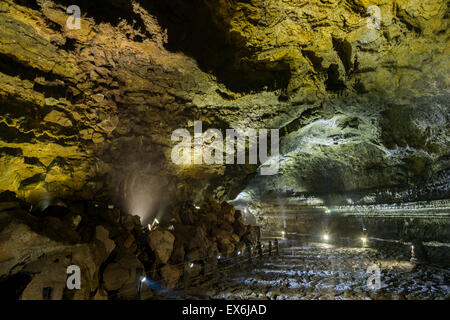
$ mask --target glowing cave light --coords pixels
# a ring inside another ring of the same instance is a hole
[[[190,268],[193,268],[194,267],[194,263],[191,263],[190,266]]]
[[[238,255],[241,255],[241,251],[238,251]]]
[[[219,261],[221,258],[220,254],[217,258]]]
[[[329,239],[329,235],[328,234],[324,234],[323,236],[323,240],[328,241]]]
[[[363,244],[366,244],[367,240],[367,238],[366,237],[362,237],[361,240]]]
[[[143,277],[141,280],[141,282],[145,282],[147,280],[146,277]]]
[[[331,213],[331,210],[327,209],[328,210],[325,210],[326,215],[327,214]]]

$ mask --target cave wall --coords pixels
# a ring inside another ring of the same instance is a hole
[[[120,199],[129,210],[138,213],[155,210],[175,199],[233,199],[255,175],[256,165],[175,166],[170,160],[172,131],[179,127],[192,129],[194,120],[202,120],[205,128],[280,128],[282,154],[280,174],[276,176],[258,177],[253,184],[267,192],[287,188],[301,192],[334,192],[392,187],[409,187],[441,179],[448,171],[449,134],[448,107],[448,7],[446,1],[326,1],[197,1],[190,7],[180,1],[121,1],[79,2],[83,17],[81,30],[71,30],[66,27],[68,1],[5,1],[0,4],[0,127],[0,190],[9,190],[32,202],[50,202],[57,198]],[[380,30],[367,27],[367,6],[377,4],[381,10]]]

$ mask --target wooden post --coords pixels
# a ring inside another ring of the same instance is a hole
[[[262,246],[260,242],[258,240],[257,248],[258,246],[258,251],[259,259],[262,260],[263,253],[262,250]]]
[[[135,279],[136,283],[136,291],[135,300],[141,300],[141,293],[142,283],[141,279],[143,275],[143,269],[141,268],[136,268],[136,275]]]
[[[272,255],[272,242],[273,241],[269,240],[269,255]]]
[[[248,243],[246,247],[247,253],[248,261],[251,265],[252,261],[252,252],[251,247]]]
[[[233,263],[235,268],[239,267],[239,253],[238,255],[239,250],[236,248],[234,252],[234,254]]]

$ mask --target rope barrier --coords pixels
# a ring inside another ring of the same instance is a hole
[[[149,276],[147,281],[140,281],[149,274],[161,271],[166,265],[153,269],[145,275],[140,274],[137,269],[136,276],[135,287],[129,288],[125,290],[119,290],[115,293],[109,294],[109,297],[122,297],[135,292],[136,299],[140,300],[142,288],[142,285],[145,284],[151,287],[147,282],[150,281],[161,287],[159,291],[175,292],[175,290],[184,289],[194,284],[199,285],[198,280],[204,283],[214,279],[204,279],[213,276],[217,276],[222,273],[232,270],[241,265],[248,266],[253,264],[253,258],[258,257],[260,262],[264,256],[273,255],[272,248],[272,242],[270,239],[267,246],[260,242],[255,246],[246,246],[247,256],[245,257],[244,252],[236,250],[231,257],[213,256],[209,255],[197,258],[192,261],[186,261],[170,265],[177,267],[183,266],[183,273],[181,276],[177,275],[156,281],[152,280]],[[178,285],[173,290],[164,288],[162,282],[170,283],[171,281],[179,282]],[[276,253],[279,253],[278,241],[275,242]],[[192,273],[196,273],[195,277],[189,274],[194,270]],[[178,281],[183,278],[182,282]],[[200,267],[200,270],[196,269]]]

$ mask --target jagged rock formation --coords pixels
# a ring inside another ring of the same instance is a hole
[[[69,28],[72,15],[66,12],[70,0],[2,0],[0,4],[0,275],[3,286],[16,288],[9,293],[26,300],[41,295],[44,283],[53,283],[53,298],[100,299],[111,298],[132,299],[139,269],[145,269],[151,278],[170,288],[176,286],[186,274],[198,275],[200,268],[182,269],[186,261],[198,267],[219,253],[226,258],[258,242],[259,229],[243,223],[252,219],[268,230],[306,232],[323,230],[322,208],[311,218],[306,214],[297,219],[296,213],[306,199],[312,197],[341,214],[355,211],[355,204],[369,206],[361,213],[370,216],[378,203],[399,203],[450,197],[449,88],[450,55],[447,0],[397,0],[229,1],[219,0],[171,1],[123,0],[77,1],[81,11],[80,29]],[[278,175],[258,176],[258,168],[265,163],[237,165],[175,165],[171,160],[173,130],[184,127],[193,132],[194,121],[203,121],[203,129],[280,129],[280,150]],[[434,229],[433,236],[448,242],[448,218],[437,223],[426,219],[428,209],[414,208],[425,214],[413,224],[407,216],[397,220],[368,218],[373,232],[407,239],[426,238],[424,230]],[[83,266],[86,286],[74,296],[65,289],[65,266],[71,263]],[[334,228],[345,234],[360,232],[357,218],[335,218]],[[242,214],[226,203],[204,202],[208,200],[235,200],[235,204],[253,210]],[[141,227],[159,220],[147,233]]]
[[[152,211],[175,198],[197,200],[206,198],[233,199],[257,169],[255,165],[214,166],[200,165],[185,167],[176,166],[170,161],[171,133],[176,128],[192,128],[193,120],[202,120],[207,128],[280,128],[282,132],[282,151],[280,175],[255,182],[264,190],[279,190],[284,187],[300,192],[336,192],[394,187],[407,188],[448,177],[448,10],[446,1],[376,1],[382,13],[380,30],[368,27],[367,1],[249,1],[243,2],[203,1],[187,6],[181,2],[114,1],[91,4],[81,0],[81,30],[67,29],[66,1],[8,1],[1,2],[1,135],[0,144],[1,162],[0,189],[13,191],[31,202],[50,202],[56,198],[121,198],[131,212]],[[147,198],[140,209],[131,205]]]
[[[51,300],[70,299],[135,299],[137,295],[137,284],[144,275],[159,284],[161,288],[172,288],[180,284],[181,279],[198,275],[217,261],[218,256],[225,258],[234,256],[238,250],[244,255],[247,249],[256,246],[260,235],[258,227],[244,224],[240,211],[236,211],[233,206],[226,203],[214,203],[205,203],[200,210],[186,204],[182,210],[190,217],[191,221],[182,220],[176,211],[170,218],[166,217],[150,231],[146,227],[142,227],[139,216],[131,216],[117,209],[94,206],[83,209],[58,205],[51,205],[42,212],[37,211],[30,213],[19,206],[13,206],[0,210],[0,296],[5,299],[41,300],[46,293]],[[80,290],[71,290],[67,286],[67,268],[71,264],[80,268]],[[143,285],[141,297],[149,298],[157,288]]]

